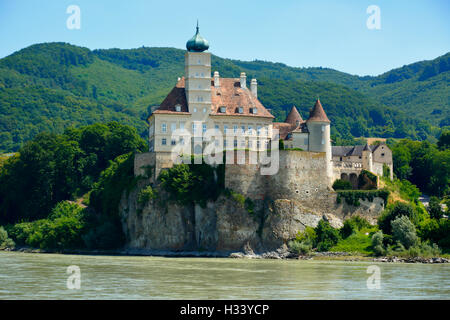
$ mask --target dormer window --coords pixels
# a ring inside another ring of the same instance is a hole
[[[226,113],[226,107],[225,106],[221,106],[219,109],[220,113]]]
[[[239,114],[243,114],[243,107],[238,107],[238,112]]]
[[[257,114],[257,108],[252,108],[252,112],[253,114]]]
[[[181,105],[176,105],[175,108],[176,112],[181,112]]]

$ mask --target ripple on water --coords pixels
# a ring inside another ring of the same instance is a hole
[[[423,264],[384,263],[300,260],[277,260],[209,258],[174,258],[152,257],[65,255],[51,254],[31,254],[12,252],[0,252],[0,299],[450,299],[450,265],[446,264],[433,265]],[[81,290],[68,290],[66,286],[67,276],[66,269],[70,265],[78,265],[81,270]],[[381,274],[381,289],[368,289],[366,283],[369,276],[366,269],[370,264],[379,266]]]

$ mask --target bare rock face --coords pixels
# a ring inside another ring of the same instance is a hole
[[[335,197],[332,193],[326,196],[315,206],[313,201],[306,202],[298,199],[254,200],[254,209],[249,211],[234,200],[225,196],[220,196],[216,201],[207,203],[205,207],[198,205],[188,205],[184,206],[162,199],[151,201],[144,206],[137,204],[138,192],[142,185],[129,193],[123,195],[119,210],[122,216],[123,228],[127,238],[127,249],[144,249],[150,251],[167,251],[171,252],[188,251],[195,251],[220,253],[243,252],[250,257],[255,253],[264,253],[282,251],[286,251],[287,243],[307,226],[316,227],[320,220],[325,219],[335,228],[341,227],[344,220],[356,214],[366,218],[371,222],[375,221],[377,217],[384,207],[383,199],[376,198],[373,202],[361,201],[361,207],[353,207],[344,203],[336,204]]]

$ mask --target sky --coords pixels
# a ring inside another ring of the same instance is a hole
[[[92,49],[152,47],[172,47],[184,49],[187,40],[193,36],[197,19],[199,20],[200,32],[210,43],[210,52],[221,57],[242,60],[261,60],[284,63],[296,67],[326,67],[357,75],[378,75],[398,67],[422,60],[433,59],[450,51],[450,0],[444,0],[314,0],[248,0],[206,1],[184,0],[120,0],[0,0],[0,59],[32,44],[46,42],[66,42]],[[80,8],[80,29],[70,29],[66,26],[71,13],[66,11],[71,4]],[[378,20],[373,20],[373,11],[367,12],[370,5],[378,6],[380,12]],[[368,28],[367,21],[379,21],[379,29]]]

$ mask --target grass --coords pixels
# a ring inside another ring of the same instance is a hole
[[[357,253],[365,255],[370,255],[374,253],[371,247],[371,241],[372,229],[363,229],[354,233],[345,239],[341,239],[336,245],[332,247],[329,251],[336,252],[342,252]]]

